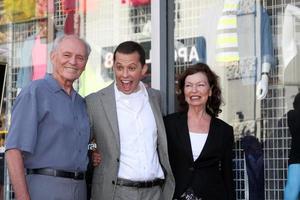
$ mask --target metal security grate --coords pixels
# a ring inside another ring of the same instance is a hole
[[[288,4],[299,6],[300,2],[299,0],[294,0],[290,1],[282,0],[276,1],[264,0],[263,3],[271,18],[273,39],[274,37],[278,40],[273,41],[274,47],[274,52],[276,60],[276,67],[271,71],[271,75],[269,91],[266,99],[264,99],[261,105],[261,118],[264,147],[265,184],[265,200],[283,199],[284,188],[287,176],[288,156],[290,145],[290,137],[287,122],[287,118],[286,114],[291,107],[289,101],[291,101],[291,91],[295,94],[299,89],[299,85],[284,85],[283,81],[284,77],[284,70],[282,62],[282,48],[281,43],[284,13],[285,9]],[[299,32],[299,20],[296,20],[295,27],[294,26],[297,35]]]

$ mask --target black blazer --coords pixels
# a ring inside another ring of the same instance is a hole
[[[230,200],[234,199],[232,167],[233,143],[234,139],[233,134],[233,128],[223,121],[217,118],[212,118],[207,139],[203,149],[200,155],[194,162],[192,152],[187,121],[187,112],[170,114],[164,118],[168,142],[168,150],[171,167],[175,178],[175,189],[174,198],[178,198],[190,185],[198,195],[204,200]]]

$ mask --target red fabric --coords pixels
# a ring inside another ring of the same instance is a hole
[[[140,6],[147,5],[151,3],[151,0],[121,0],[121,3],[124,4],[129,3],[130,5],[135,7]]]
[[[130,0],[132,6],[136,7],[137,6],[147,5],[151,3],[151,0]]]
[[[78,3],[78,0],[62,0],[62,4],[63,12],[66,14],[70,13],[75,12],[76,8],[76,4]]]
[[[64,26],[64,33],[67,34],[73,34],[75,33],[74,24],[74,13],[69,13],[67,16]]]

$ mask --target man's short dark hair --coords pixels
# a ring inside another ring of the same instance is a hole
[[[142,66],[145,64],[145,51],[143,47],[138,43],[133,41],[126,41],[118,45],[114,52],[113,56],[113,60],[115,61],[116,53],[118,52],[124,54],[130,54],[136,52],[138,53],[140,58],[139,59]]]

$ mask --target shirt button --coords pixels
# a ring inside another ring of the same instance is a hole
[[[83,151],[79,150],[79,154],[80,153]]]
[[[117,160],[117,162],[121,161],[118,159],[120,158],[115,159]]]

